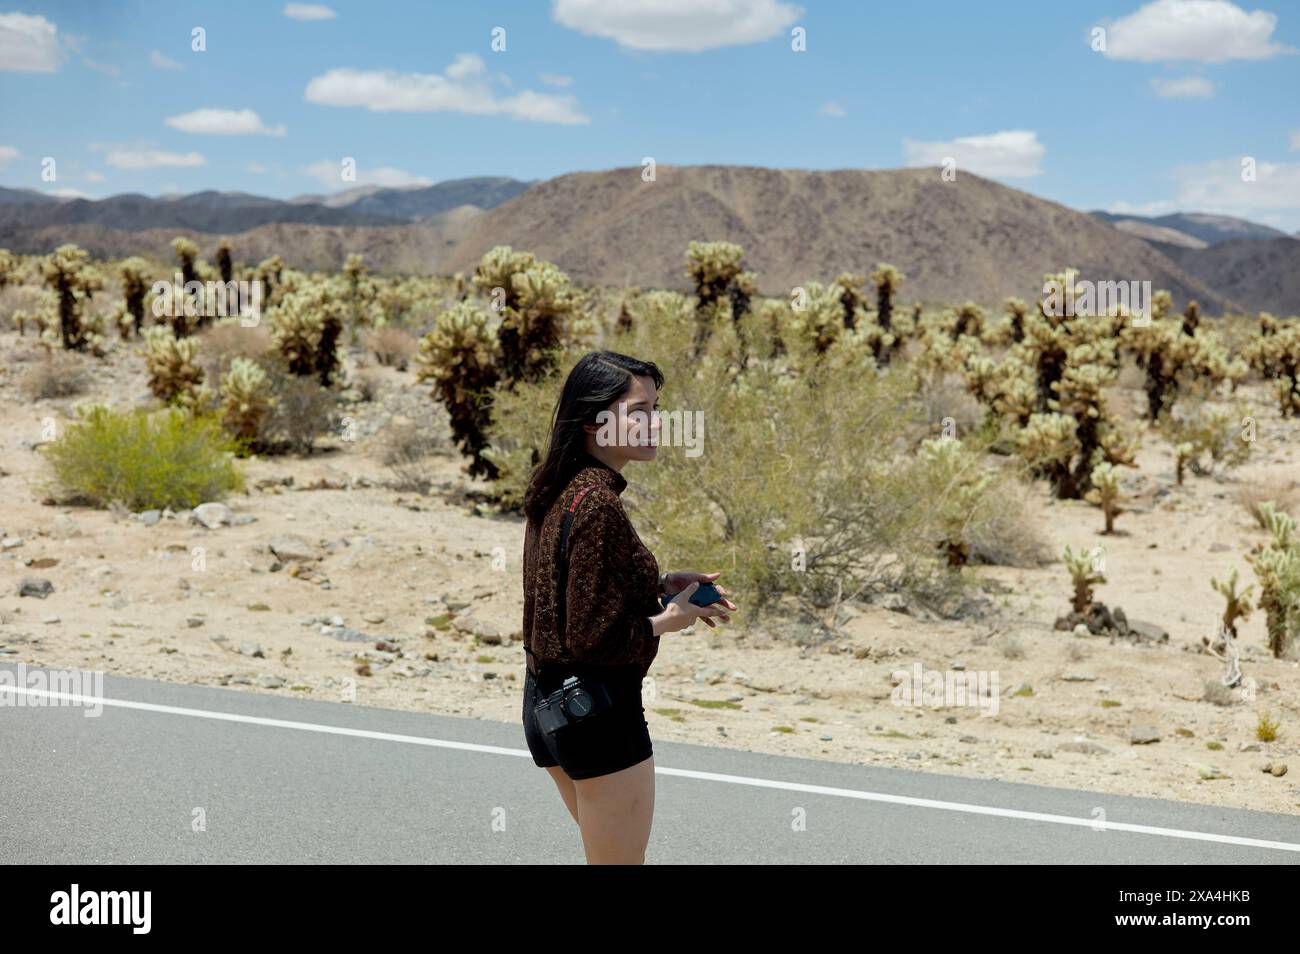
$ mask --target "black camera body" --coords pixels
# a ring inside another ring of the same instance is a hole
[[[544,697],[535,707],[537,723],[545,734],[553,734],[563,728],[595,717],[611,708],[613,704],[607,688],[597,680],[580,681],[575,674],[564,679],[562,686]]]

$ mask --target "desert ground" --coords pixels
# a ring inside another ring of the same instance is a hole
[[[986,604],[984,614],[949,620],[897,601],[843,605],[827,625],[748,619],[743,604],[730,625],[666,634],[645,686],[645,705],[653,739],[1288,813],[1300,807],[1300,663],[1270,658],[1260,610],[1241,626],[1242,671],[1257,684],[1256,698],[1223,707],[1201,699],[1206,683],[1220,676],[1224,663],[1202,650],[1202,637],[1212,636],[1224,602],[1209,583],[1237,566],[1244,584],[1254,580],[1244,555],[1264,534],[1233,495],[1251,481],[1295,479],[1300,421],[1283,422],[1262,385],[1241,388],[1259,412],[1259,435],[1250,463],[1217,477],[1192,475],[1178,488],[1169,443],[1147,435],[1136,470],[1124,470],[1128,509],[1108,538],[1099,509],[1082,501],[1054,502],[1043,484],[1038,519],[1051,548],[1106,545],[1106,578],[1096,597],[1168,632],[1168,641],[1131,642],[1056,630],[1053,621],[1069,608],[1070,578],[1059,559],[1036,569],[969,567]],[[40,348],[9,331],[0,344],[0,660],[519,723],[521,713],[521,518],[492,514],[448,442],[428,459],[431,493],[393,489],[379,450],[385,427],[397,417],[446,436],[446,415],[410,373],[379,366],[357,348],[347,356],[349,372],[367,367],[376,395],[348,405],[348,432],[321,441],[312,455],[247,460],[247,492],[227,499],[233,521],[210,530],[184,513],[147,516],[57,504],[38,447],[78,398],[28,401],[17,384]],[[986,717],[975,707],[894,706],[894,672],[924,668],[997,674],[999,711]],[[149,401],[142,359],[127,347],[104,359],[84,358],[92,376],[87,397],[124,406]],[[1276,742],[1257,742],[1254,728],[1262,712],[1281,723]],[[22,580],[48,579],[53,591],[43,598],[19,595]],[[1291,769],[1280,777],[1260,769],[1280,761]],[[1120,387],[1116,401],[1136,400]]]

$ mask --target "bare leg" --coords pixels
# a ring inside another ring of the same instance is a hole
[[[624,770],[595,778],[575,780],[579,818],[588,864],[643,864],[653,818],[655,785],[653,756]]]
[[[547,768],[555,782],[560,794],[576,824],[578,820],[577,798],[574,781],[565,772],[561,766],[553,766]]]

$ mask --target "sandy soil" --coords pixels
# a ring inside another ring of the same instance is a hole
[[[1265,476],[1300,476],[1295,448],[1300,426],[1280,421],[1263,388],[1250,388],[1261,422],[1255,457],[1225,480],[1194,476],[1175,488],[1169,447],[1148,436],[1137,471],[1125,471],[1133,509],[1120,517],[1117,536],[1103,538],[1101,512],[1082,502],[1043,502],[1043,527],[1053,547],[1107,545],[1107,578],[1096,597],[1169,631],[1167,644],[1138,644],[1053,630],[1053,619],[1068,608],[1069,577],[1059,562],[1034,570],[984,566],[974,571],[999,606],[997,617],[980,621],[925,619],[867,604],[850,608],[838,633],[820,645],[797,645],[773,623],[750,624],[741,611],[729,626],[666,635],[644,691],[654,739],[1291,813],[1300,805],[1300,673],[1297,662],[1269,659],[1260,612],[1242,626],[1243,671],[1258,684],[1257,699],[1223,708],[1200,700],[1205,682],[1219,676],[1224,664],[1198,650],[1223,607],[1209,580],[1236,566],[1247,583],[1254,578],[1243,556],[1264,535],[1231,496],[1239,483]],[[378,458],[379,429],[395,412],[446,424],[412,374],[381,368],[379,400],[352,405],[357,440],[325,439],[314,456],[248,461],[249,492],[227,500],[239,523],[210,531],[181,517],[149,526],[128,514],[44,504],[48,471],[36,450],[45,420],[66,415],[70,400],[28,402],[16,387],[29,362],[15,359],[26,347],[8,332],[0,340],[0,509],[0,645],[3,660],[390,707],[519,723],[523,654],[520,642],[522,521],[477,513],[454,453],[441,451],[429,463],[438,486],[427,496],[385,488],[391,474]],[[984,717],[975,707],[895,706],[891,701],[893,672],[914,667],[997,674],[998,714]],[[128,404],[147,398],[142,359],[121,349],[94,367],[90,397]],[[298,534],[322,556],[297,577],[267,549],[282,534]],[[45,599],[17,596],[22,577],[48,578],[55,590]],[[1282,723],[1277,742],[1255,742],[1256,719],[1264,711]],[[336,616],[368,641],[343,642],[321,631]],[[1154,726],[1160,740],[1133,745],[1132,728]],[[450,617],[466,630],[501,634],[499,646],[458,630]],[[1282,778],[1260,771],[1266,761],[1291,763]],[[1058,748],[1082,740],[1102,747],[1093,753]]]

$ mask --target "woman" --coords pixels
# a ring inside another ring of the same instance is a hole
[[[700,583],[717,579],[720,573],[660,573],[656,560],[640,541],[619,500],[627,482],[620,472],[630,460],[653,461],[657,452],[657,392],[664,379],[656,365],[604,350],[585,355],[567,376],[556,409],[546,457],[534,473],[523,502],[527,520],[524,550],[524,638],[527,664],[522,701],[525,734],[534,763],[549,770],[581,831],[588,863],[643,863],[653,815],[654,771],[652,747],[641,699],[641,682],[657,653],[661,634],[682,630],[702,618],[711,628],[737,606],[726,599],[705,608],[688,602]],[[535,719],[534,706],[574,675],[606,686],[613,706],[547,735]],[[568,515],[565,566],[559,547]],[[675,594],[665,609],[658,596]]]

